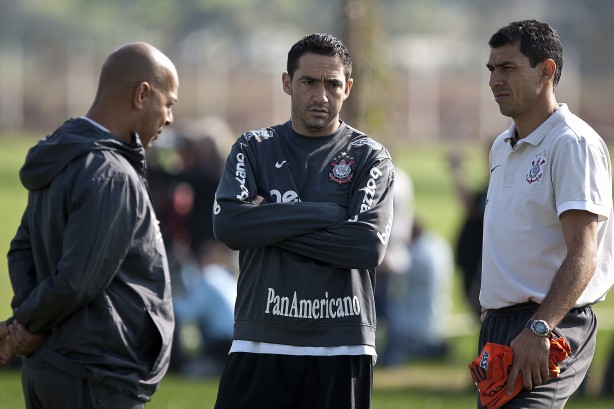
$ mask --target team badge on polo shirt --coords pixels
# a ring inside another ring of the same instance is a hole
[[[333,167],[329,174],[329,180],[337,183],[341,185],[351,181],[354,175],[351,167],[355,162],[352,157],[347,156],[347,152],[342,152],[339,156],[335,157],[329,164]]]
[[[543,167],[546,163],[546,152],[543,152],[537,156],[535,160],[532,161],[531,166],[526,176],[527,183],[532,184],[536,182],[540,183],[543,177]]]

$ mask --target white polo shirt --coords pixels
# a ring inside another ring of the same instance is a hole
[[[567,253],[559,217],[565,211],[573,209],[585,210],[598,215],[598,260],[596,272],[575,306],[581,306],[604,300],[606,293],[614,283],[612,209],[612,178],[610,157],[606,144],[592,128],[563,105],[528,136],[519,141],[513,149],[509,140],[516,133],[514,124],[494,141],[489,157],[490,176],[484,222],[482,279],[480,302],[484,308],[496,309],[530,301],[541,303],[550,288],[552,281]]]

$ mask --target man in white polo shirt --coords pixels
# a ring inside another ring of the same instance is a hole
[[[597,325],[591,305],[603,300],[614,281],[612,253],[612,185],[610,156],[605,143],[591,127],[570,111],[567,105],[557,103],[554,90],[559,80],[563,61],[561,41],[557,33],[547,24],[532,20],[513,22],[496,32],[489,41],[491,49],[487,67],[491,73],[489,84],[502,114],[513,119],[512,125],[495,140],[489,156],[490,176],[484,224],[483,268],[480,300],[483,310],[478,352],[489,342],[512,346],[514,353],[507,389],[511,395],[516,378],[522,373],[524,390],[509,402],[505,408],[561,408],[583,380],[594,354]],[[564,337],[572,349],[571,356],[560,364],[561,372],[558,378],[548,379],[549,337],[553,334]]]

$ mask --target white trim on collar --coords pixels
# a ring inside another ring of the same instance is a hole
[[[108,129],[103,126],[95,121],[85,116],[80,116],[80,118],[85,120],[87,121],[98,128],[106,132],[111,133]]]

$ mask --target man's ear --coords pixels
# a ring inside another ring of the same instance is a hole
[[[290,95],[292,94],[291,79],[289,74],[284,72],[282,75],[282,83],[283,89],[286,94]]]
[[[352,88],[353,84],[353,80],[354,79],[350,78],[346,81],[346,83],[344,91],[344,101],[349,96],[351,88]]]
[[[553,81],[555,73],[556,73],[556,64],[554,60],[550,59],[545,59],[542,71],[542,75],[548,79],[549,81]]]
[[[137,109],[142,109],[144,104],[145,99],[147,98],[152,91],[151,85],[147,82],[140,82],[134,90],[132,100],[133,106]]]

